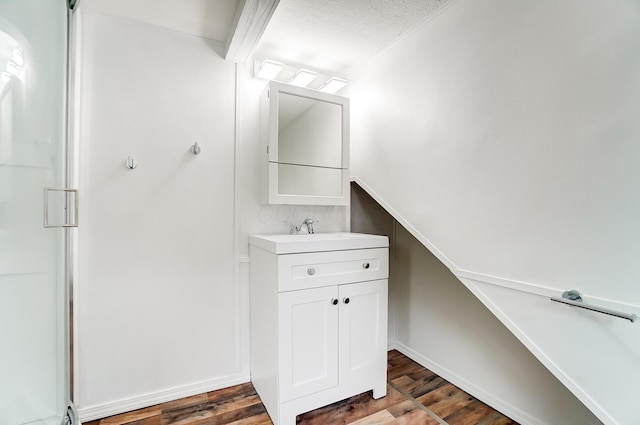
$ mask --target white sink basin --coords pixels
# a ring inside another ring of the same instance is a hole
[[[302,253],[311,252],[360,249],[388,247],[388,238],[384,236],[354,233],[314,233],[316,234],[278,235],[252,235],[248,238],[250,244],[276,254]]]

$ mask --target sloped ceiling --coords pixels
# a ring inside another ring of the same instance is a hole
[[[273,58],[286,63],[304,65],[314,69],[346,74],[357,69],[401,39],[409,33],[449,0],[281,0],[255,51],[255,57]]]
[[[254,39],[248,41],[249,47],[242,50],[243,54],[231,59],[241,62],[247,61],[253,52],[253,57],[274,59],[289,64],[306,66],[319,71],[326,71],[339,74],[347,74],[357,69],[401,39],[422,23],[442,6],[456,0],[224,0],[81,0],[82,10],[162,27],[184,33],[207,38],[226,49],[234,37],[240,36],[245,37],[251,30],[236,31],[239,21],[242,26],[241,14],[249,14],[249,18],[244,19],[244,25],[254,25]],[[261,8],[274,8],[275,12],[266,14],[258,19],[252,13]]]
[[[224,44],[233,29],[235,12],[243,0],[81,0],[80,6],[85,11],[107,15],[162,27],[184,33],[208,38]]]

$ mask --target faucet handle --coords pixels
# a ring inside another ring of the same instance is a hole
[[[294,223],[286,220],[282,222],[289,224],[290,228],[290,234],[295,235],[293,234],[297,234],[300,230],[300,228]]]

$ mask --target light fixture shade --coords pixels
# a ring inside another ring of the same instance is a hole
[[[316,72],[311,71],[303,69],[300,69],[289,82],[290,84],[302,87],[306,87],[309,84],[316,78],[317,74]]]
[[[344,79],[336,77],[331,77],[320,89],[320,91],[334,94],[347,85],[347,81]]]
[[[16,64],[18,68],[21,68],[24,64],[25,60],[22,51],[16,48],[13,52],[12,55],[11,61],[12,61]]]
[[[278,75],[283,68],[283,66],[281,63],[269,60],[264,60],[256,74],[256,78],[272,80]]]
[[[13,61],[9,61],[6,66],[6,72],[7,72],[12,75],[16,76],[18,75],[20,71],[20,67],[14,62]]]

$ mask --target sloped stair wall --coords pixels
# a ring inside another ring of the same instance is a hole
[[[352,182],[351,201],[351,230],[355,232],[386,235],[390,241],[389,318],[389,344],[468,393],[488,404],[521,424],[545,424],[584,425],[601,423],[580,401],[576,399],[444,265],[361,188]]]
[[[640,324],[551,302],[549,298],[569,289],[579,289],[589,303],[640,315],[640,280],[637,263],[640,256],[640,196],[640,169],[637,165],[640,151],[640,3],[630,0],[615,2],[571,0],[532,2],[458,0],[354,76],[348,92],[352,105],[352,173],[358,182],[462,281],[539,360],[605,424],[640,424],[640,406],[635,400],[640,379]]]

